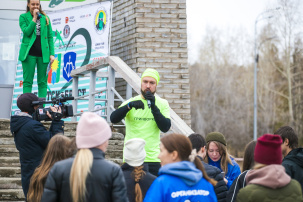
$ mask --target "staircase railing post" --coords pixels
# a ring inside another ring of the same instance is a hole
[[[114,93],[112,89],[116,88],[115,87],[115,71],[110,65],[108,68],[108,81],[107,85],[108,89],[107,92],[107,122],[110,122],[110,116],[113,111],[111,107],[112,105],[114,108]]]
[[[95,94],[96,82],[96,71],[92,70],[91,72],[90,70],[90,80],[89,95],[89,109],[87,110],[91,111],[94,110],[95,102],[95,96],[94,92]]]
[[[127,82],[126,89],[126,100],[130,99],[132,96],[132,88]]]
[[[75,115],[77,112],[77,101],[76,97],[77,98],[79,94],[78,93],[78,81],[79,77],[73,77],[72,91],[72,95],[74,98],[74,100],[72,102],[73,110],[73,114]],[[71,121],[77,121],[77,116],[74,116],[71,119]]]

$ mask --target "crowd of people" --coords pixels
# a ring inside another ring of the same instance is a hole
[[[113,124],[125,119],[126,131],[123,152],[123,163],[122,167],[104,158],[112,132],[107,122],[97,114],[90,112],[83,113],[78,123],[75,140],[64,136],[64,121],[55,119],[48,111],[47,115],[52,121],[49,131],[38,121],[33,119],[32,115],[38,108],[37,101],[45,99],[47,90],[47,80],[46,76],[47,66],[54,61],[54,50],[53,35],[50,19],[43,11],[40,4],[40,0],[27,0],[26,13],[20,15],[19,22],[23,35],[19,56],[23,70],[23,94],[17,99],[17,105],[21,112],[17,115],[11,117],[11,130],[20,157],[22,187],[27,202],[51,201],[74,202],[95,201],[140,202],[183,201],[236,202],[249,201],[303,201],[302,195],[303,187],[303,149],[298,147],[298,136],[290,126],[284,126],[272,134],[265,134],[246,145],[242,172],[236,161],[227,151],[227,142],[223,134],[219,132],[208,133],[205,138],[199,134],[192,134],[187,137],[182,134],[168,134],[160,138],[160,132],[166,133],[171,128],[170,109],[168,101],[155,95],[160,78],[159,74],[156,70],[148,68],[143,73],[141,79],[141,94],[124,102],[111,114],[110,119]],[[36,66],[37,66],[38,97],[32,93],[33,80]],[[49,111],[61,114],[60,107],[51,107]]]
[[[224,135],[219,132],[210,132],[205,137],[195,133],[188,136],[181,134],[167,134],[160,137],[160,132],[167,132],[171,126],[168,102],[154,95],[160,78],[157,71],[153,69],[148,69],[142,74],[141,83],[141,94],[123,103],[110,117],[113,123],[120,122],[124,117],[126,121],[126,132],[123,151],[123,162],[122,167],[104,158],[112,132],[106,120],[92,112],[84,112],[81,116],[76,129],[76,136],[73,140],[64,135],[64,122],[60,120],[52,120],[51,129],[47,130],[39,121],[32,119],[32,115],[38,106],[31,103],[40,99],[35,95],[30,93],[22,94],[16,102],[22,113],[11,117],[11,130],[20,155],[22,186],[27,201],[31,202],[46,201],[115,201],[146,202],[153,201],[208,201],[212,202],[255,201],[303,201],[302,195],[303,171],[302,148],[298,148],[298,136],[291,127],[287,126],[282,127],[272,134],[265,134],[259,137],[257,141],[251,141],[246,145],[242,170],[235,160],[227,151],[227,142]],[[51,107],[51,110],[60,113],[60,108]],[[49,119],[53,117],[48,113]]]

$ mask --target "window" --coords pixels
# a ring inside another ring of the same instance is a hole
[[[0,37],[0,84],[8,84],[13,85],[14,83],[16,67],[18,60],[18,52],[20,44],[20,32],[19,23],[18,19],[20,14],[26,12],[19,10],[1,10],[0,15],[0,24],[1,28]]]

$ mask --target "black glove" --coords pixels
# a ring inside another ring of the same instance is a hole
[[[150,100],[151,104],[151,106],[155,106],[155,96],[149,91],[148,91],[144,94],[144,98],[147,100]]]
[[[134,107],[136,110],[139,109],[143,109],[144,111],[144,103],[140,100],[136,100],[138,101],[133,101],[128,103],[128,105],[130,108],[130,109]]]

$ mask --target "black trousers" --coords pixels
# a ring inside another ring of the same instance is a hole
[[[150,173],[156,176],[158,176],[158,172],[161,167],[161,166],[160,162],[143,162],[148,165],[148,169]]]

